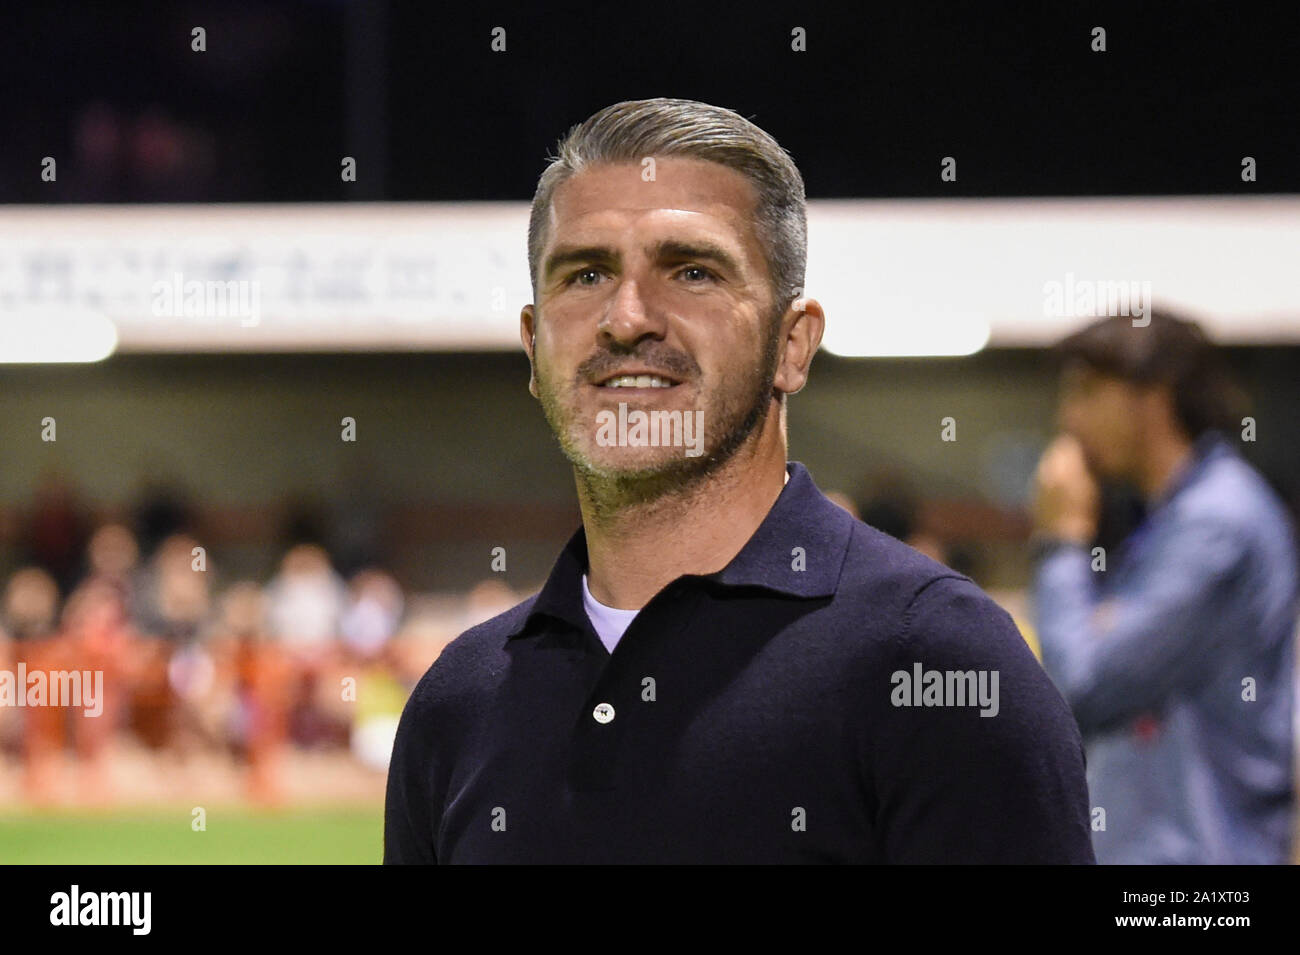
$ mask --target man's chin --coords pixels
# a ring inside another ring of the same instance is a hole
[[[702,463],[702,456],[687,456],[683,448],[634,448],[620,447],[588,449],[570,460],[576,467],[588,474],[603,480],[623,482],[654,481],[675,476],[681,476],[697,470]]]

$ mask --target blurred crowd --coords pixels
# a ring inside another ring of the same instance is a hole
[[[25,553],[39,555],[0,581],[0,672],[103,671],[103,714],[88,718],[77,708],[54,706],[0,707],[0,758],[21,761],[25,798],[39,805],[59,797],[57,765],[69,755],[75,760],[81,800],[111,800],[113,742],[125,735],[165,759],[202,751],[226,753],[244,766],[248,798],[268,804],[282,800],[282,757],[287,747],[325,748],[350,753],[361,765],[385,770],[398,717],[410,690],[446,642],[466,627],[518,601],[501,581],[487,580],[449,610],[422,613],[391,573],[374,564],[343,575],[322,544],[306,542],[287,546],[269,580],[237,579],[222,587],[211,556],[190,533],[175,530],[145,548],[132,521],[107,521],[93,527],[83,553],[68,549],[56,513],[38,511],[29,522]]]

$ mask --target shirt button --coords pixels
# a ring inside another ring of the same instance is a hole
[[[599,703],[594,709],[592,714],[595,720],[603,724],[608,723],[614,719],[615,712],[613,706],[607,703]]]

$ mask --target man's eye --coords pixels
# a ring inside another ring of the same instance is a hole
[[[584,282],[580,281],[580,276],[591,275],[601,275],[600,270],[593,267],[579,270],[570,275],[566,283],[570,285],[575,284],[590,286],[595,283]]]
[[[704,267],[696,266],[687,266],[680,270],[679,275],[683,275],[690,272],[699,273],[703,277],[711,279],[715,277],[711,270]],[[695,284],[694,282],[689,284]]]

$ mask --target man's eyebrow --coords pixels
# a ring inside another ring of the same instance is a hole
[[[549,281],[555,274],[566,266],[577,263],[595,263],[616,265],[619,259],[618,254],[604,246],[571,246],[559,246],[546,257],[542,270],[543,281]]]
[[[651,258],[668,258],[676,260],[692,260],[711,261],[734,274],[739,274],[743,271],[734,256],[723,247],[712,242],[701,240],[684,241],[680,240],[663,240],[647,248],[647,252]]]
[[[736,259],[729,251],[714,243],[707,241],[663,240],[646,247],[647,256],[653,259],[692,260],[709,261],[736,275],[743,271]],[[593,245],[573,246],[559,246],[546,257],[542,269],[543,281],[548,281],[559,271],[571,264],[599,264],[618,266],[620,255],[609,247]]]

